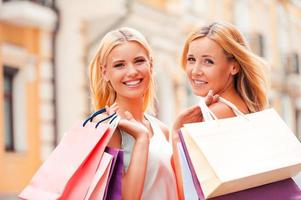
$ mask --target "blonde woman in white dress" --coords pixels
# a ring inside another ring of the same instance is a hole
[[[116,111],[122,119],[109,144],[110,147],[120,148],[124,150],[124,171],[122,179],[122,198],[126,200],[134,200],[138,199],[149,200],[174,200],[178,199],[176,181],[171,162],[172,154],[172,148],[169,142],[169,132],[165,125],[157,119],[146,113],[147,108],[152,104],[154,88],[152,75],[153,67],[153,60],[151,48],[143,35],[136,30],[129,28],[121,28],[107,33],[102,40],[99,48],[89,67],[92,100],[95,110],[97,110],[106,106],[109,113]]]

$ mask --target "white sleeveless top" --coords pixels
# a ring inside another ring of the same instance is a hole
[[[153,135],[150,141],[148,158],[144,188],[142,195],[142,200],[178,200],[177,192],[176,181],[174,173],[171,164],[172,148],[158,124],[155,118],[149,115],[145,115],[146,119],[149,121],[153,131]],[[121,146],[124,151],[124,167],[126,171],[127,171],[131,157],[132,150],[135,144],[135,140],[132,136],[121,130],[120,129],[122,139]]]

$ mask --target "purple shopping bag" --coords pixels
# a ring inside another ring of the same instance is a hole
[[[289,178],[284,180],[272,183],[257,187],[225,195],[213,198],[211,199],[214,200],[301,200],[301,191],[297,184],[295,183],[293,179]]]
[[[113,159],[111,168],[110,173],[108,178],[109,182],[107,185],[105,192],[104,200],[121,200],[122,198],[122,183],[123,163],[123,150],[114,148],[106,147],[105,152],[106,152],[113,156]]]
[[[301,190],[298,186],[293,179],[290,178],[280,181],[249,189],[220,196],[209,199],[216,200],[301,200]],[[179,131],[179,135],[180,141],[182,145],[186,160],[190,170],[194,186],[194,188],[198,195],[198,200],[205,200],[202,190],[201,186],[198,180],[187,150],[185,142],[181,131]]]

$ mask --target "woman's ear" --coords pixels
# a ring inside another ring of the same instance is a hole
[[[102,76],[105,81],[109,81],[108,76],[107,78],[106,70],[105,66],[101,66],[101,70]]]
[[[237,61],[232,61],[231,64],[231,72],[230,70],[231,75],[234,75],[238,73],[240,69],[240,66]]]
[[[149,63],[150,61],[150,71],[152,75],[153,72],[153,61],[151,57]]]

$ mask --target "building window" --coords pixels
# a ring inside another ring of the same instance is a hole
[[[28,1],[44,6],[52,8],[54,7],[54,0],[28,0]],[[3,3],[7,2],[11,2],[16,0],[2,0]]]
[[[3,68],[4,80],[4,84],[3,82],[4,88],[4,118],[5,146],[5,150],[8,151],[15,151],[14,129],[13,102],[13,86],[14,78],[18,71],[18,69],[13,67],[8,66],[4,66]]]
[[[253,52],[261,57],[264,57],[265,55],[265,43],[263,34],[259,33],[253,33],[248,36],[250,37],[247,37],[249,41],[250,46]]]
[[[287,55],[286,62],[286,66],[285,68],[286,74],[300,74],[300,70],[299,55],[296,53],[291,53]]]

